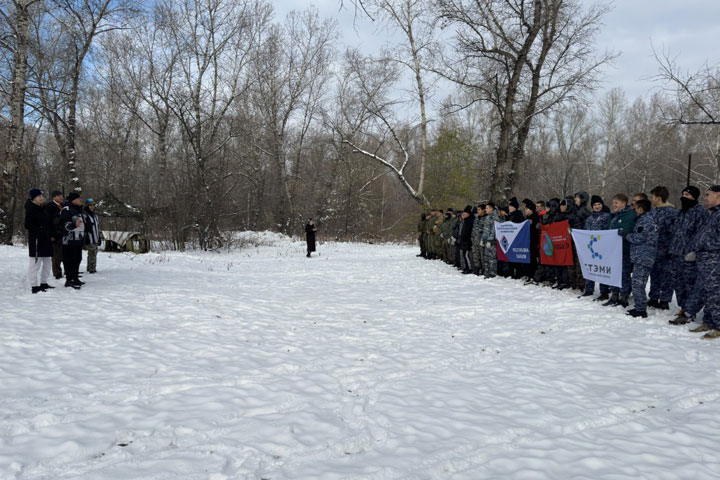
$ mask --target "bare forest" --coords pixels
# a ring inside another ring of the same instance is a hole
[[[309,216],[318,220],[321,238],[375,240],[411,238],[423,207],[460,207],[487,199],[500,203],[513,196],[536,200],[586,191],[607,197],[619,192],[633,193],[666,184],[675,199],[688,181],[702,188],[720,182],[720,74],[716,66],[700,66],[696,72],[684,72],[673,60],[657,54],[658,76],[643,98],[629,98],[621,89],[602,83],[602,73],[617,53],[598,50],[594,42],[608,6],[572,0],[396,0],[338,1],[338,7],[372,19],[389,39],[382,51],[370,52],[346,39],[335,18],[324,18],[313,8],[281,16],[266,0],[0,0],[0,174],[0,243],[8,243],[24,234],[22,219],[28,189],[76,191],[103,203],[106,229],[139,231],[169,249],[232,247],[232,231],[268,229],[298,236]]]

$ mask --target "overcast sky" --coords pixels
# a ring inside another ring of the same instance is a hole
[[[660,52],[665,51],[687,70],[696,70],[706,61],[712,64],[720,64],[720,0],[615,0],[613,9],[604,19],[604,25],[598,40],[598,49],[606,49],[622,53],[613,66],[607,68],[603,90],[618,86],[622,87],[630,99],[648,94],[662,85],[648,78],[658,73],[657,63],[653,56],[652,45]],[[362,46],[366,52],[377,50],[388,34],[366,18],[356,18],[348,0],[345,9],[339,10],[340,0],[274,0],[278,19],[282,18],[291,9],[302,10],[312,5],[316,7],[322,16],[336,19],[340,27],[343,43],[348,46]],[[588,4],[595,3],[590,0],[582,0]]]

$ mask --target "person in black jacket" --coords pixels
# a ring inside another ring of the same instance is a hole
[[[312,217],[311,217],[305,227],[306,238],[307,248],[307,257],[309,258],[311,257],[311,253],[316,251],[316,236],[317,228]]]
[[[537,270],[540,256],[539,248],[540,240],[540,227],[539,229],[540,218],[536,210],[536,205],[531,199],[524,199],[522,203],[525,216],[525,218],[531,222],[530,229],[530,263],[525,265],[525,276],[527,279],[527,283],[531,283]]]
[[[472,234],[474,219],[472,206],[467,205],[461,214],[459,223],[458,242],[458,247],[460,251],[460,260],[462,272],[464,274],[472,273],[474,266],[473,267],[472,250]]]
[[[63,278],[62,265],[62,254],[63,250],[62,239],[62,231],[60,227],[60,215],[64,201],[64,194],[57,190],[51,191],[51,200],[46,204],[44,208],[47,215],[50,220],[51,224],[52,260],[52,268],[53,276],[57,279]]]
[[[79,267],[82,261],[82,251],[84,244],[85,228],[83,218],[82,199],[78,193],[74,192],[68,195],[68,200],[63,207],[60,217],[60,225],[63,232],[62,242],[63,244],[63,264],[65,269],[66,281],[65,286],[79,289],[84,283],[79,280]]]
[[[37,293],[52,288],[47,282],[50,274],[52,259],[52,251],[51,235],[52,227],[51,222],[43,207],[43,192],[38,189],[30,189],[29,194],[30,198],[25,203],[25,227],[28,231],[28,243],[30,260],[28,272],[28,277],[31,284],[31,293]],[[38,273],[40,273],[40,280],[38,283]]]
[[[519,209],[519,203],[516,197],[510,199],[508,206],[508,215],[507,220],[513,223],[522,223],[525,221],[525,217]],[[509,275],[514,279],[519,279],[523,274],[524,270],[524,264],[515,262],[511,262],[508,264],[509,270]]]

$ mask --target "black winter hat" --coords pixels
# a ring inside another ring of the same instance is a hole
[[[41,190],[33,188],[29,190],[29,195],[30,199],[35,199],[37,196],[42,195],[45,193]]]
[[[80,198],[80,195],[76,192],[71,192],[67,197],[67,201],[70,202],[74,201],[75,199]]]
[[[535,203],[531,200],[526,198],[522,202],[526,209],[533,211],[536,211],[536,207]]]
[[[694,186],[689,186],[684,189],[682,193],[686,192],[690,194],[693,198],[693,199],[698,200],[700,195],[700,189]]]
[[[464,208],[463,212],[470,214],[474,213],[473,212],[473,209],[471,205],[468,205]]]
[[[603,200],[600,196],[596,195],[593,195],[591,198],[591,202],[590,204],[591,206],[596,204],[597,203],[601,203],[599,204],[605,205]]]
[[[514,197],[510,199],[508,205],[514,207],[515,209],[519,209],[519,205],[518,201],[516,197]]]
[[[714,185],[710,187],[709,186],[709,191],[711,191],[716,193],[720,193],[720,185]]]
[[[64,195],[63,192],[57,190],[53,190],[51,193],[51,198],[53,198],[60,195]]]

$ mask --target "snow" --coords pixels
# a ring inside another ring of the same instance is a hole
[[[630,319],[622,311],[577,298],[570,292],[523,286],[514,280],[465,277],[446,265],[415,258],[416,248],[400,245],[323,244],[314,258],[304,258],[304,244],[269,234],[251,234],[253,247],[228,253],[99,254],[97,274],[83,277],[89,283],[80,291],[62,288],[32,296],[25,275],[28,254],[21,247],[0,247],[0,387],[0,479],[530,479],[715,479],[720,477],[720,370],[720,344],[667,324],[669,313],[652,312],[648,319]]]

